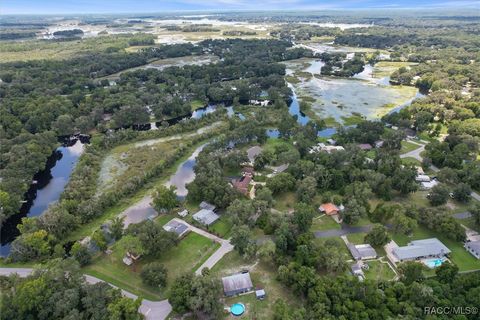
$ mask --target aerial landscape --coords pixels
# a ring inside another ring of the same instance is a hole
[[[0,319],[83,319],[114,320],[161,319],[271,319],[275,320],[354,319],[480,319],[480,20],[480,1],[270,0],[260,3],[249,0],[178,1],[4,0],[0,7]]]

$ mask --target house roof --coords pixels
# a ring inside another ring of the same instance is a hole
[[[202,209],[193,215],[193,219],[205,225],[209,225],[213,223],[220,218],[220,217],[211,210],[203,209]]]
[[[320,211],[325,212],[327,215],[334,214],[338,213],[339,209],[335,204],[331,203],[325,203],[320,206]]]
[[[480,240],[478,241],[471,241],[466,243],[465,246],[465,247],[470,249],[476,252],[480,252]]]
[[[401,260],[410,259],[414,259],[427,256],[438,256],[445,255],[451,252],[445,245],[436,238],[428,238],[430,239],[417,240],[410,242],[407,246],[399,247],[393,249],[393,253]]]
[[[248,187],[252,179],[252,177],[248,175],[244,176],[239,179],[237,179],[233,180],[232,185],[238,190],[243,193],[247,193],[248,191]]]
[[[372,146],[369,144],[358,144],[358,147],[363,150],[368,150],[372,149]]]
[[[188,229],[188,226],[180,222],[176,221],[172,219],[168,223],[163,226],[163,229],[169,232],[173,232],[180,236],[185,233]]]
[[[239,290],[244,290],[253,288],[253,285],[250,276],[251,275],[247,272],[248,273],[242,273],[229,276],[225,277],[222,278],[223,288],[224,286],[224,292],[226,293]]]
[[[352,269],[353,274],[363,273],[363,272],[360,265],[357,263],[353,264],[351,267],[351,271]]]
[[[205,201],[202,201],[199,206],[201,210],[202,209],[210,210],[214,211],[216,207],[216,206]]]
[[[375,249],[368,244],[355,245],[351,243],[350,242],[347,246],[352,255],[356,260],[368,258],[377,256]]]
[[[247,155],[250,162],[254,162],[255,158],[262,152],[262,148],[259,146],[254,146],[248,149],[247,150]]]

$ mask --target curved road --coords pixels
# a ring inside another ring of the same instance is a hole
[[[144,315],[146,320],[163,320],[167,318],[172,309],[171,305],[169,304],[168,300],[156,301],[152,301],[143,299],[140,307],[139,312]],[[0,275],[7,276],[13,274],[17,274],[21,277],[26,277],[32,273],[35,270],[31,268],[0,268]],[[87,283],[93,284],[104,281],[95,277],[88,275],[84,275]],[[137,300],[138,296],[122,289],[121,290],[122,294],[126,297]],[[115,288],[120,289],[119,288],[107,282],[111,286]]]

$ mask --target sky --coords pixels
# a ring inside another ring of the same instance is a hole
[[[49,14],[70,13],[74,14],[87,13],[159,13],[169,11],[198,11],[207,10],[211,11],[240,10],[334,10],[357,9],[383,9],[430,8],[471,8],[480,10],[480,0],[132,0],[5,0],[0,0],[0,14]]]

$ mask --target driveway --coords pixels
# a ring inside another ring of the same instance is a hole
[[[196,275],[200,275],[203,268],[212,269],[215,265],[217,263],[222,259],[224,255],[232,251],[234,248],[230,241],[219,237],[212,234],[206,231],[196,227],[179,218],[172,219],[188,226],[189,230],[203,236],[208,238],[220,244],[220,248],[211,255],[196,271]]]
[[[169,300],[156,301],[152,301],[143,299],[140,307],[139,308],[139,312],[144,315],[146,320],[162,320],[166,319],[172,310],[172,308],[168,301]],[[34,269],[30,268],[0,268],[0,275],[6,276],[17,273],[21,277],[26,277],[32,273]],[[104,281],[95,277],[89,275],[85,275],[85,278],[88,283],[93,284]],[[139,297],[125,290],[121,290],[122,294],[126,297],[133,299],[137,299]],[[119,288],[107,282],[111,286],[118,289]]]

